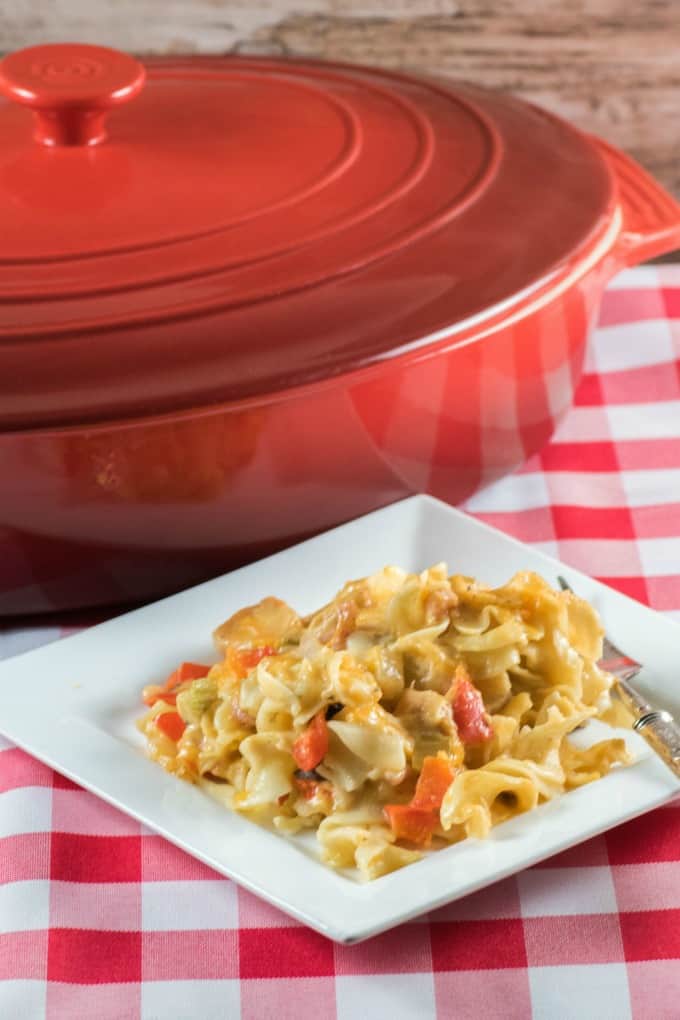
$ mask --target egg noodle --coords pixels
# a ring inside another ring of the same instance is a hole
[[[463,575],[448,576],[445,563],[416,575],[391,566],[366,578],[347,583],[330,603],[304,619],[285,603],[270,597],[235,614],[213,634],[223,659],[212,667],[185,662],[164,684],[143,689],[149,711],[137,724],[147,738],[150,756],[171,773],[199,785],[236,810],[287,833],[315,829],[323,859],[332,867],[355,867],[370,880],[419,859],[422,849],[487,836],[492,826],[601,776],[629,759],[623,739],[607,739],[584,749],[569,741],[569,733],[609,708],[612,677],[598,668],[603,632],[594,608],[569,592],[557,592],[536,574],[522,571],[501,587],[491,588]]]

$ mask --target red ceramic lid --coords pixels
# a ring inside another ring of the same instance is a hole
[[[41,46],[9,56],[0,65],[0,275],[0,426],[19,428],[159,412],[263,395],[374,363],[454,326],[460,330],[523,299],[528,289],[551,281],[591,251],[611,218],[613,182],[603,158],[587,139],[569,126],[515,99],[477,89],[355,67],[256,59],[170,59],[141,64],[103,47]]]

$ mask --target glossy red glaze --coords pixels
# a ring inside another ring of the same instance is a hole
[[[107,48],[82,44],[49,44],[24,49],[5,58],[0,65],[0,90],[10,99],[33,110],[35,114],[34,133],[35,140],[47,146],[94,145],[106,139],[105,119],[109,110],[133,98],[140,92],[145,80],[145,68],[130,56]]]
[[[440,335],[468,335],[496,313],[520,306],[527,291],[555,286],[575,257],[586,259],[610,229],[616,196],[608,163],[590,141],[567,125],[506,96],[367,69],[232,58],[200,64],[174,60],[150,65],[144,91],[110,118],[110,140],[94,149],[74,146],[49,150],[31,141],[26,110],[0,105],[0,220],[4,227],[0,265],[0,427],[73,424],[258,397],[382,362]]]
[[[474,89],[337,66],[232,59],[157,63],[140,97],[110,116],[110,138],[102,146],[47,149],[32,142],[23,110],[0,106],[6,149],[0,156],[0,215],[6,228],[0,252],[0,463],[4,472],[0,518],[0,614],[148,598],[204,578],[418,490],[455,502],[515,466],[543,444],[571,401],[603,286],[618,268],[680,244],[680,208],[627,158],[521,102]]]

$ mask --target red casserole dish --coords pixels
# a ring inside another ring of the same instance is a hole
[[[624,155],[526,102],[471,86],[350,66],[243,58],[163,59],[146,66],[112,50],[76,45],[37,47],[11,55],[0,64],[0,216],[3,228],[0,252],[0,614],[15,614],[146,599],[202,579],[414,492],[428,491],[453,503],[512,468],[543,445],[571,401],[604,285],[617,270],[680,245],[680,206]]]

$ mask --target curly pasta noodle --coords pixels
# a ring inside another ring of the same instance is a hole
[[[149,710],[140,723],[152,758],[179,777],[198,784],[237,811],[286,833],[315,829],[323,859],[335,868],[356,867],[364,878],[374,878],[419,859],[424,848],[443,846],[467,837],[485,838],[492,826],[595,779],[628,760],[624,740],[612,738],[583,750],[568,739],[571,732],[609,709],[612,678],[598,667],[603,630],[592,607],[569,592],[557,592],[536,574],[523,571],[497,589],[461,575],[448,576],[445,563],[414,575],[393,566],[345,586],[329,604],[304,619],[286,604],[271,597],[238,612],[214,632],[222,660],[212,667],[183,666],[165,685],[144,689]]]

